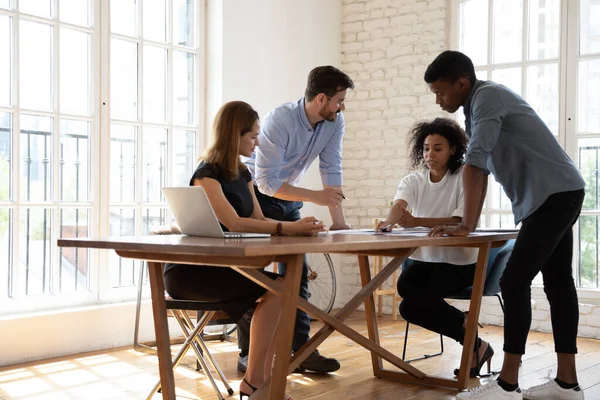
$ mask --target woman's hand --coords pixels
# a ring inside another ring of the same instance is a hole
[[[318,232],[326,230],[323,222],[314,217],[306,217],[294,222],[284,223],[283,235],[309,235],[313,236],[318,234]]]
[[[376,232],[391,232],[393,228],[394,224],[394,223],[387,220],[380,222],[379,223],[377,227]]]
[[[403,214],[399,222],[398,223],[401,227],[406,228],[410,228],[418,226],[417,218],[413,217],[411,213],[409,212],[410,211],[404,210]]]

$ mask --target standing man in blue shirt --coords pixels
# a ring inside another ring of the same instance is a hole
[[[333,66],[321,66],[313,69],[309,74],[304,97],[294,102],[285,103],[268,113],[263,119],[257,151],[245,162],[253,176],[257,198],[264,214],[268,218],[285,221],[295,221],[300,219],[300,209],[305,201],[328,207],[332,218],[331,230],[351,229],[345,220],[342,202],[345,197],[342,191],[342,144],[344,132],[344,120],[342,112],[348,89],[354,89],[354,83],[348,75]],[[336,359],[324,357],[316,349],[299,367],[300,371],[309,370],[318,373],[334,372],[341,367]],[[293,352],[299,350],[309,339],[310,319],[304,311],[298,310],[292,347]],[[297,186],[304,174],[317,157],[324,190],[311,190]],[[238,343],[241,351],[237,369],[243,371],[247,362],[247,347],[249,332],[249,315],[238,324]],[[308,300],[308,268],[305,260],[299,296]],[[285,275],[286,265],[279,263],[279,272]]]
[[[573,226],[579,217],[585,193],[585,183],[574,163],[564,151],[547,126],[525,100],[507,88],[493,82],[477,80],[471,60],[465,55],[456,51],[444,51],[427,68],[424,78],[430,89],[436,96],[436,103],[445,111],[453,113],[462,106],[464,111],[466,131],[470,139],[463,174],[465,208],[462,222],[457,226],[441,226],[433,229],[431,235],[465,236],[476,229],[486,194],[488,175],[493,174],[511,201],[516,224],[521,223],[520,231],[500,283],[505,306],[504,325],[504,359],[499,378],[473,390],[457,395],[458,399],[567,399],[580,400],[585,397],[578,383],[575,363],[576,345],[579,312],[577,294],[572,274]],[[543,275],[544,289],[550,304],[554,339],[558,362],[557,378],[521,392],[518,386],[518,372],[531,322],[531,285],[534,278],[540,271]]]

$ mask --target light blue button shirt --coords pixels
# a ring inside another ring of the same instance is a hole
[[[576,166],[560,145],[548,127],[526,101],[506,87],[489,81],[477,81],[464,107],[466,132],[470,138],[465,163],[492,173],[497,181],[501,184],[507,196],[511,201],[516,225],[530,215],[542,205],[551,194],[584,189],[585,183]]]
[[[339,112],[335,121],[322,121],[313,129],[308,121],[304,107],[304,97],[297,101],[283,104],[267,114],[261,122],[261,128],[258,139],[259,145],[251,157],[244,160],[252,175],[255,184],[264,195],[273,196],[280,188],[284,182],[296,186],[306,171],[315,159],[319,156],[319,167],[323,185],[331,186],[342,186],[342,143],[344,131],[344,121],[343,114]]]

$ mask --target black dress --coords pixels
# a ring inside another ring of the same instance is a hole
[[[255,303],[267,290],[237,272],[229,268],[209,266],[198,266],[183,264],[166,264],[164,272],[164,279],[165,287],[170,296],[176,299],[226,303],[220,308],[236,322],[243,316],[248,309],[255,307]],[[217,180],[221,185],[225,196],[240,217],[248,218],[252,215],[254,208],[253,198],[248,187],[252,177],[247,169],[241,170],[238,179],[232,180],[225,179],[217,166],[203,162],[197,168],[190,181],[191,187],[195,179],[210,178]],[[262,272],[274,279],[279,275],[264,271]],[[228,229],[222,225],[223,229]]]

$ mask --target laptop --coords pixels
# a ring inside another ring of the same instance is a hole
[[[220,238],[263,238],[270,237],[270,234],[262,233],[254,233],[224,232],[211,206],[203,188],[198,186],[190,186],[188,187],[166,187],[162,189],[168,205],[182,233],[191,236],[198,236]]]

